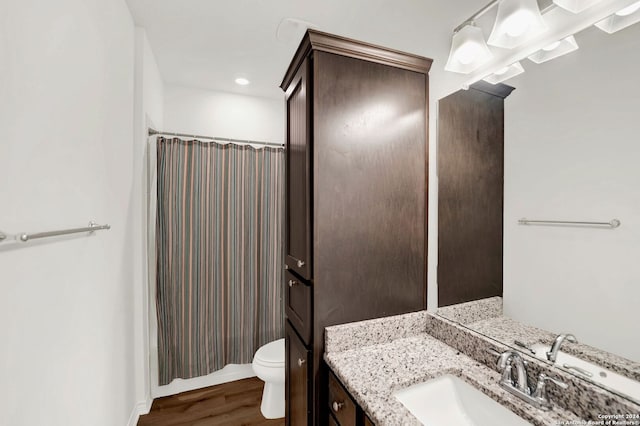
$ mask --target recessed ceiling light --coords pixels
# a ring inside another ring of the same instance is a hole
[[[235,81],[236,84],[244,86],[250,84],[250,82],[248,79],[240,77],[241,78],[236,78]]]

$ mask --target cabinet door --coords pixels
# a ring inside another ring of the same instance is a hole
[[[291,324],[296,330],[305,344],[311,344],[312,312],[312,293],[310,284],[295,276],[289,271],[285,271],[285,303],[286,315]]]
[[[306,59],[300,67],[295,77],[286,91],[286,115],[287,119],[286,144],[286,194],[287,198],[286,209],[286,263],[289,268],[305,279],[310,280],[312,271],[311,258],[311,172],[311,109],[310,105],[311,97],[309,78],[310,68],[309,63],[311,59]]]
[[[286,424],[289,426],[305,426],[311,424],[309,421],[310,410],[309,397],[309,363],[311,358],[310,353],[306,348],[288,321],[285,326],[286,334]]]

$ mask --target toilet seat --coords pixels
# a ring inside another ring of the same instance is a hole
[[[284,339],[279,339],[260,347],[255,354],[253,362],[263,366],[273,368],[284,368],[285,364],[285,343]]]

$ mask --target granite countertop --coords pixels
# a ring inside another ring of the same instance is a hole
[[[471,329],[507,344],[512,344],[516,339],[529,346],[539,342],[552,345],[557,335],[541,329],[521,323],[508,317],[501,316],[485,319],[467,324]],[[566,341],[562,347],[562,351],[578,357],[637,381],[640,381],[640,363],[632,361],[628,359],[582,343],[573,343]]]
[[[324,359],[341,382],[376,425],[421,425],[419,421],[392,395],[394,391],[446,374],[456,375],[527,420],[536,425],[559,424],[563,421],[580,420],[576,415],[557,406],[551,411],[542,411],[513,396],[499,386],[500,374],[431,336],[422,330],[426,313],[415,313],[326,328],[326,350]]]
[[[503,299],[499,296],[438,308],[437,314],[452,321],[458,322],[478,332],[511,346],[515,346],[513,341],[518,340],[529,346],[539,342],[551,345],[558,334],[525,324],[503,315]],[[562,351],[592,362],[603,367],[640,382],[640,363],[625,358],[582,343],[573,343],[567,342],[562,346]]]

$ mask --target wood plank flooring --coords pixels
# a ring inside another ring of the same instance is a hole
[[[150,413],[139,418],[138,426],[281,426],[285,424],[284,419],[266,420],[259,411],[264,383],[259,379],[254,377],[247,379],[241,380],[161,398],[154,400]]]

